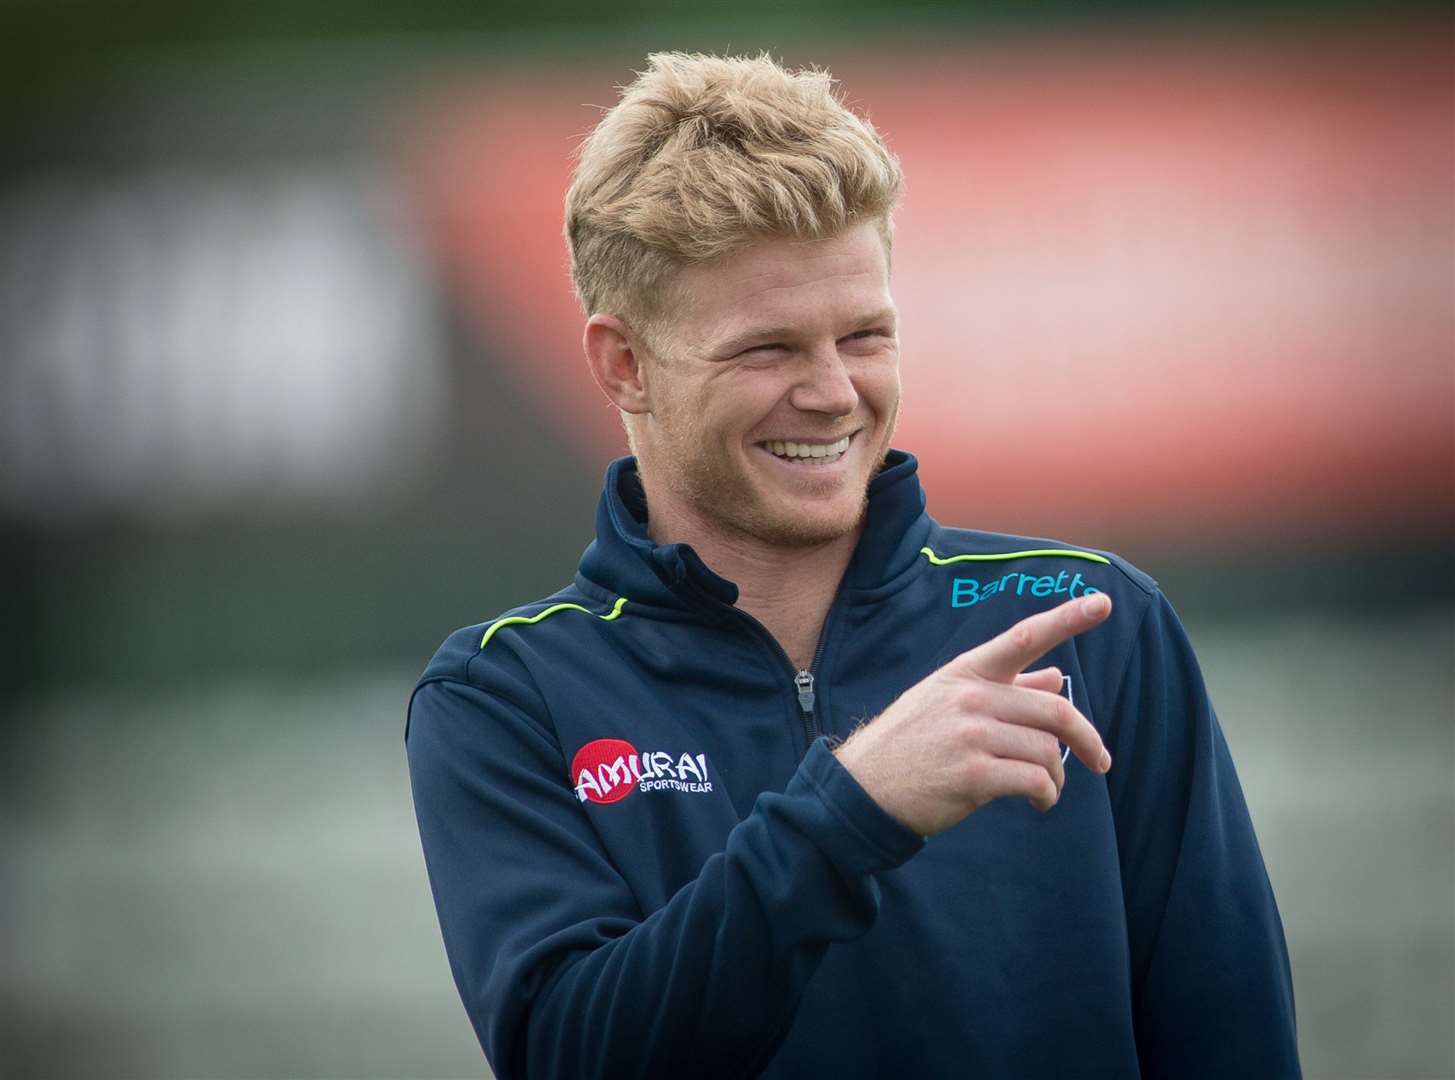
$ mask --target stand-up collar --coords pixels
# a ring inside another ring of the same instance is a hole
[[[882,470],[870,481],[865,529],[845,574],[845,582],[851,589],[868,590],[880,587],[901,574],[917,561],[928,537],[932,523],[926,511],[926,498],[917,474],[918,460],[908,452],[890,449]]]
[[[617,458],[608,467],[597,514],[597,537],[581,557],[580,575],[600,587],[638,603],[674,607],[690,604],[695,593],[704,593],[711,599],[730,604],[737,600],[738,586],[710,570],[687,543],[656,545],[647,534],[647,504],[634,457]],[[913,454],[891,449],[881,470],[870,482],[866,527],[846,572],[845,583],[855,589],[873,589],[902,573],[917,557],[930,526]]]

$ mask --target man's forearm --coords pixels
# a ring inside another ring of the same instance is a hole
[[[636,899],[602,852],[575,796],[560,777],[541,775],[532,759],[536,727],[509,715],[494,698],[471,687],[453,684],[428,688],[415,698],[409,748],[421,833],[451,965],[468,1012],[497,1074],[507,1076],[741,1075],[766,1061],[791,1023],[803,988],[831,943],[856,939],[872,926],[879,906],[875,872],[900,864],[923,843],[878,808],[822,743],[813,746],[783,793],[765,793],[698,874],[661,908],[641,918]]]

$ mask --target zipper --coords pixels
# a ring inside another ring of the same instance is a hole
[[[810,670],[799,670],[794,679],[800,709],[807,715],[812,715],[815,703],[814,684],[815,678]]]
[[[816,678],[815,674],[825,648],[828,626],[833,613],[833,606],[827,615],[809,668],[799,670],[794,677],[794,684],[806,734],[807,741],[810,746],[820,733],[815,714],[816,697],[815,688]],[[790,668],[792,663],[784,652],[784,658]]]
[[[725,605],[732,612],[745,621],[771,644],[780,656],[786,669],[794,673],[792,679],[806,739],[806,748],[821,734],[816,717],[816,674],[827,642],[829,625],[837,605],[837,597],[825,619],[809,668],[795,670],[793,662],[776,638],[753,616],[732,605]]]
[[[793,672],[792,679],[808,747],[821,734],[816,717],[816,674],[826,646],[829,627],[839,606],[840,598],[837,594],[827,614],[809,668],[796,670],[792,660],[778,641],[761,622],[740,608],[711,597],[693,584],[692,589],[700,598],[740,619],[772,645],[788,671]]]
[[[811,745],[819,733],[814,710],[815,706],[815,677],[811,670],[804,669],[797,672],[794,679],[798,702],[802,717],[807,743]]]

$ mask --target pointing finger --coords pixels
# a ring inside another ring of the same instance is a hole
[[[1105,593],[1096,593],[1060,605],[1022,620],[996,637],[960,655],[952,663],[957,670],[1002,683],[1009,683],[1029,665],[1057,645],[1101,623],[1111,612],[1111,600]]]

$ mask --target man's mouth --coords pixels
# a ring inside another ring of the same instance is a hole
[[[817,443],[780,440],[769,440],[759,444],[766,450],[778,458],[802,465],[810,466],[829,465],[839,460],[848,449],[852,436],[846,436],[833,443]]]

